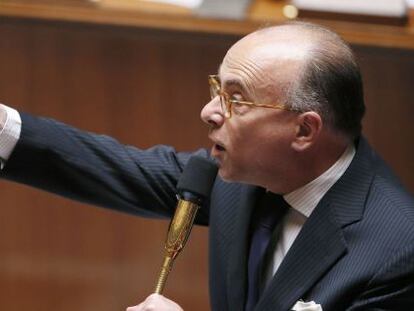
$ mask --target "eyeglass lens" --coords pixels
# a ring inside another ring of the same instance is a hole
[[[210,91],[211,99],[215,99],[218,95],[220,102],[220,106],[223,114],[226,118],[230,118],[231,116],[231,111],[230,113],[231,107],[231,102],[227,99],[226,95],[221,92],[221,88],[218,80],[214,78],[210,78],[209,81],[210,87]]]

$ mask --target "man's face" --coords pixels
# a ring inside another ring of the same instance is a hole
[[[284,110],[242,105],[233,105],[231,118],[226,119],[221,110],[219,98],[215,97],[203,109],[201,113],[202,120],[211,125],[209,137],[214,143],[211,153],[218,160],[220,168],[219,173],[222,178],[229,181],[241,182],[258,185],[265,187],[276,179],[282,182],[285,175],[289,173],[289,165],[286,165],[293,154],[291,143],[297,129],[295,121],[297,114],[293,112]],[[219,71],[222,90],[228,94],[231,98],[261,104],[284,104],[283,90],[287,83],[295,74],[298,62],[289,58],[278,60],[274,45],[266,44],[254,39],[243,39],[231,48],[225,57]]]

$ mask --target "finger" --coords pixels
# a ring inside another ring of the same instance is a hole
[[[126,311],[138,311],[143,310],[143,303],[141,303],[135,306],[133,306],[127,307]]]

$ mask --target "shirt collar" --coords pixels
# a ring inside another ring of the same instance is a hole
[[[327,170],[321,175],[307,184],[283,196],[290,206],[304,216],[309,217],[322,198],[328,191],[340,178],[345,172],[351,163],[356,151],[354,145],[350,144],[338,160]]]

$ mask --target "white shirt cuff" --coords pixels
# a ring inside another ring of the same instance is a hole
[[[0,105],[0,109],[4,109],[6,112],[6,119],[4,127],[1,129],[0,127],[0,169],[2,169],[4,165],[2,160],[7,161],[9,158],[16,144],[19,139],[21,131],[21,121],[20,114],[16,110],[1,104]]]

